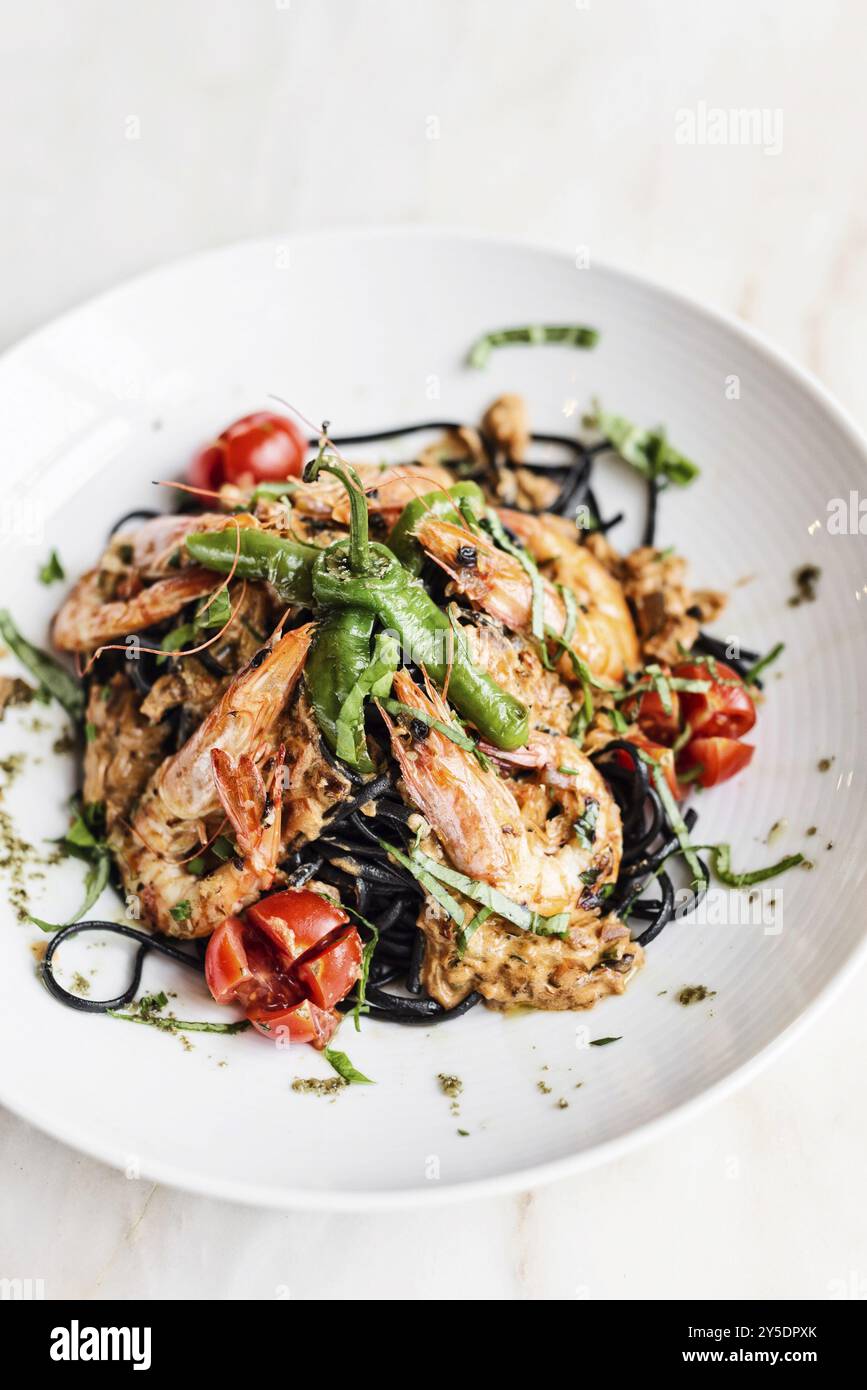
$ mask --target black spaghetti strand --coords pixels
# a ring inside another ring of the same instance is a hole
[[[656,478],[649,478],[648,483],[648,506],[644,530],[642,537],[642,545],[652,547],[655,543],[659,494],[662,489]]]
[[[109,531],[109,538],[115,535],[124,526],[129,522],[135,520],[142,520],[147,521],[166,514],[153,509],[143,508],[138,508],[127,512],[114,522]]]
[[[199,972],[203,966],[203,955],[190,953],[163,940],[122,924],[108,921],[90,920],[75,923],[63,928],[54,935],[47,949],[41,965],[41,977],[48,991],[57,999],[68,1006],[83,1012],[102,1013],[119,1008],[132,1001],[139,987],[144,961],[149,951],[154,951]],[[54,973],[54,957],[59,946],[72,937],[89,931],[101,931],[125,937],[138,943],[130,984],[122,993],[109,1000],[96,1000],[75,995],[61,986]]]

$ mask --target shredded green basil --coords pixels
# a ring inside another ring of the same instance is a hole
[[[408,717],[419,721],[427,727],[435,730],[443,735],[463,750],[473,753],[477,751],[474,741],[459,727],[453,724],[448,724],[428,714],[423,710],[393,699],[383,700],[383,705],[387,712]]]
[[[595,840],[599,809],[599,804],[595,799],[587,797],[583,811],[573,825],[580,845],[584,848],[591,849]]]
[[[518,561],[530,579],[532,588],[531,630],[534,637],[540,642],[544,642],[545,633],[544,612],[544,587],[542,577],[535,562],[524,547],[514,544],[508,536],[494,508],[486,508],[485,519],[493,537],[499,547]]]
[[[714,855],[714,870],[718,878],[728,886],[739,888],[746,887],[768,880],[804,862],[804,854],[798,853],[785,857],[775,864],[765,868],[741,873],[734,873],[731,868],[731,852],[730,845],[724,843],[710,847]]]
[[[693,849],[689,836],[689,831],[682,817],[678,806],[669,786],[664,772],[659,763],[644,751],[639,749],[639,756],[650,766],[653,779],[658,793],[692,875],[691,887],[696,890],[707,880],[707,876]]]
[[[38,681],[42,691],[58,701],[74,720],[80,721],[84,711],[84,692],[78,681],[52,657],[31,644],[17,629],[8,610],[2,609],[0,613],[0,634],[15,656]]]
[[[207,630],[224,628],[231,616],[231,604],[227,588],[221,588],[212,599],[204,598],[191,622],[183,624],[169,632],[161,641],[160,645],[164,655],[156,657],[157,665],[165,662],[171,653],[179,651],[199,638]]]
[[[110,858],[107,852],[98,854],[87,870],[85,877],[85,895],[82,903],[75,914],[64,922],[52,923],[28,914],[28,920],[45,932],[55,932],[82,919],[97,900],[108,884],[111,864]]]
[[[561,596],[566,610],[566,619],[561,637],[562,642],[568,646],[575,632],[577,624],[578,604],[574,592],[569,588],[561,584],[556,584],[557,589]]]
[[[39,568],[38,577],[40,583],[47,586],[55,582],[65,580],[65,573],[56,550],[52,548],[48,560]]]
[[[395,856],[424,886],[428,887],[421,875],[434,882],[447,884],[520,928],[535,934],[565,936],[568,928],[569,913],[560,913],[548,918],[514,902],[491,885],[477,881],[435,860],[417,848],[409,857],[385,841],[380,841],[381,846]],[[455,900],[450,899],[452,905],[461,915],[450,914],[460,927],[464,925],[463,913]]]
[[[401,850],[385,841],[379,840],[381,847],[385,849],[405,868],[409,871],[458,926],[462,928],[465,922],[465,913],[461,906],[434,876],[426,871],[416,860],[417,850],[411,855],[406,855]]]
[[[757,661],[746,673],[743,678],[744,685],[748,686],[754,684],[763,671],[779,657],[785,648],[784,642],[778,642],[768,654]]]
[[[327,1048],[322,1052],[325,1059],[342,1079],[350,1084],[374,1084],[371,1080],[355,1068],[346,1054],[335,1049]]]
[[[141,1014],[129,1013],[107,1010],[108,1016],[125,1021],[152,1026],[162,1031],[171,1033],[185,1031],[230,1035],[245,1031],[252,1026],[246,1019],[230,1023],[222,1023],[206,1021],[186,1021],[168,1017],[162,1017],[153,1013]]]
[[[696,478],[700,471],[697,465],[671,446],[662,428],[654,431],[638,427],[624,417],[602,411],[598,406],[585,418],[585,425],[600,432],[619,456],[645,477],[654,481],[662,477],[679,486],[686,486]]]
[[[459,930],[457,937],[457,956],[462,958],[472,937],[476,931],[488,918],[493,911],[490,907],[482,906],[467,925]]]
[[[472,346],[468,355],[468,363],[479,370],[486,366],[493,350],[499,347],[512,344],[540,345],[545,344],[562,344],[582,348],[591,348],[596,345],[599,335],[598,330],[580,325],[530,325],[491,331],[481,336]]]

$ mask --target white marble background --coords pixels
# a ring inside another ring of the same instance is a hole
[[[0,30],[0,262],[3,272],[3,344],[130,274],[177,255],[263,232],[343,224],[430,221],[523,235],[591,253],[655,277],[747,318],[815,372],[866,425],[867,198],[865,48],[867,13],[858,0],[655,0],[162,0],[132,7],[107,0],[4,0]],[[621,1161],[539,1191],[435,1211],[366,1217],[265,1213],[127,1180],[0,1113],[0,1275],[44,1279],[48,1297],[276,1297],[516,1299],[867,1296],[867,1210],[859,1195],[867,1135],[862,1062],[867,1044],[862,975],[784,1057],[731,1099]],[[677,143],[677,112],[701,104],[782,112],[782,150]]]

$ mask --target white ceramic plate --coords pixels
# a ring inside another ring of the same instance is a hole
[[[584,1014],[500,1016],[480,1008],[453,1024],[419,1031],[366,1023],[358,1036],[345,1024],[339,1043],[376,1085],[350,1088],[334,1103],[290,1091],[290,1077],[329,1074],[310,1049],[279,1051],[257,1036],[191,1036],[191,1052],[175,1036],[64,1010],[37,983],[30,946],[41,934],[0,908],[2,1101],[37,1125],[113,1165],[192,1189],[270,1205],[344,1207],[439,1199],[537,1182],[610,1152],[728,1083],[784,1038],[852,964],[865,938],[865,758],[858,736],[860,693],[867,683],[863,628],[867,605],[862,539],[827,532],[828,502],[865,486],[865,445],[818,386],[737,325],[639,280],[528,247],[437,233],[401,232],[267,239],[194,258],[145,277],[63,318],[7,355],[0,364],[0,456],[4,477],[3,600],[32,639],[42,642],[62,588],[36,584],[36,567],[54,544],[71,576],[92,564],[111,521],[134,505],[155,505],[151,479],[179,474],[195,445],[276,392],[341,433],[440,416],[472,420],[503,389],[526,393],[538,429],[563,429],[596,394],[609,407],[648,425],[665,421],[676,444],[703,465],[699,483],[664,497],[658,537],[691,557],[695,582],[733,591],[718,632],[761,650],[785,639],[780,680],[771,673],[748,773],[699,799],[701,840],[731,840],[735,866],[751,867],[800,849],[816,863],[772,884],[776,922],[736,925],[743,894],[725,897],[708,922],[671,925],[648,952],[647,967],[623,996]],[[51,750],[61,713],[37,706],[9,713],[0,729],[2,756],[24,750],[27,762],[1,805],[34,844],[63,832],[75,768]],[[598,349],[512,348],[497,352],[484,373],[465,366],[466,347],[482,330],[515,323],[576,320],[601,329]],[[56,920],[75,906],[83,869],[72,862],[29,882],[32,911]],[[219,1017],[203,986],[154,957],[145,969],[145,987],[177,990],[179,1017]],[[94,995],[109,995],[123,970],[120,947],[68,947],[63,967],[90,975]],[[606,509],[625,503],[632,517],[614,539],[630,543],[640,525],[643,491],[616,465],[599,482]],[[818,602],[791,608],[792,571],[809,560],[822,566]],[[441,1071],[464,1079],[459,1119],[437,1087]],[[684,1009],[673,998],[682,986],[701,983],[716,991],[712,1000]],[[789,825],[770,850],[762,841],[780,817]],[[622,1039],[601,1049],[586,1044],[608,1034]],[[113,917],[119,904],[107,893],[101,908]]]

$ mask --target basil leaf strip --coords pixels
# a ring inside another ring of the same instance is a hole
[[[80,721],[84,712],[84,692],[78,681],[52,657],[27,641],[16,627],[7,609],[0,611],[0,634],[12,652],[25,667],[39,682],[41,687],[57,700],[74,720]]]

